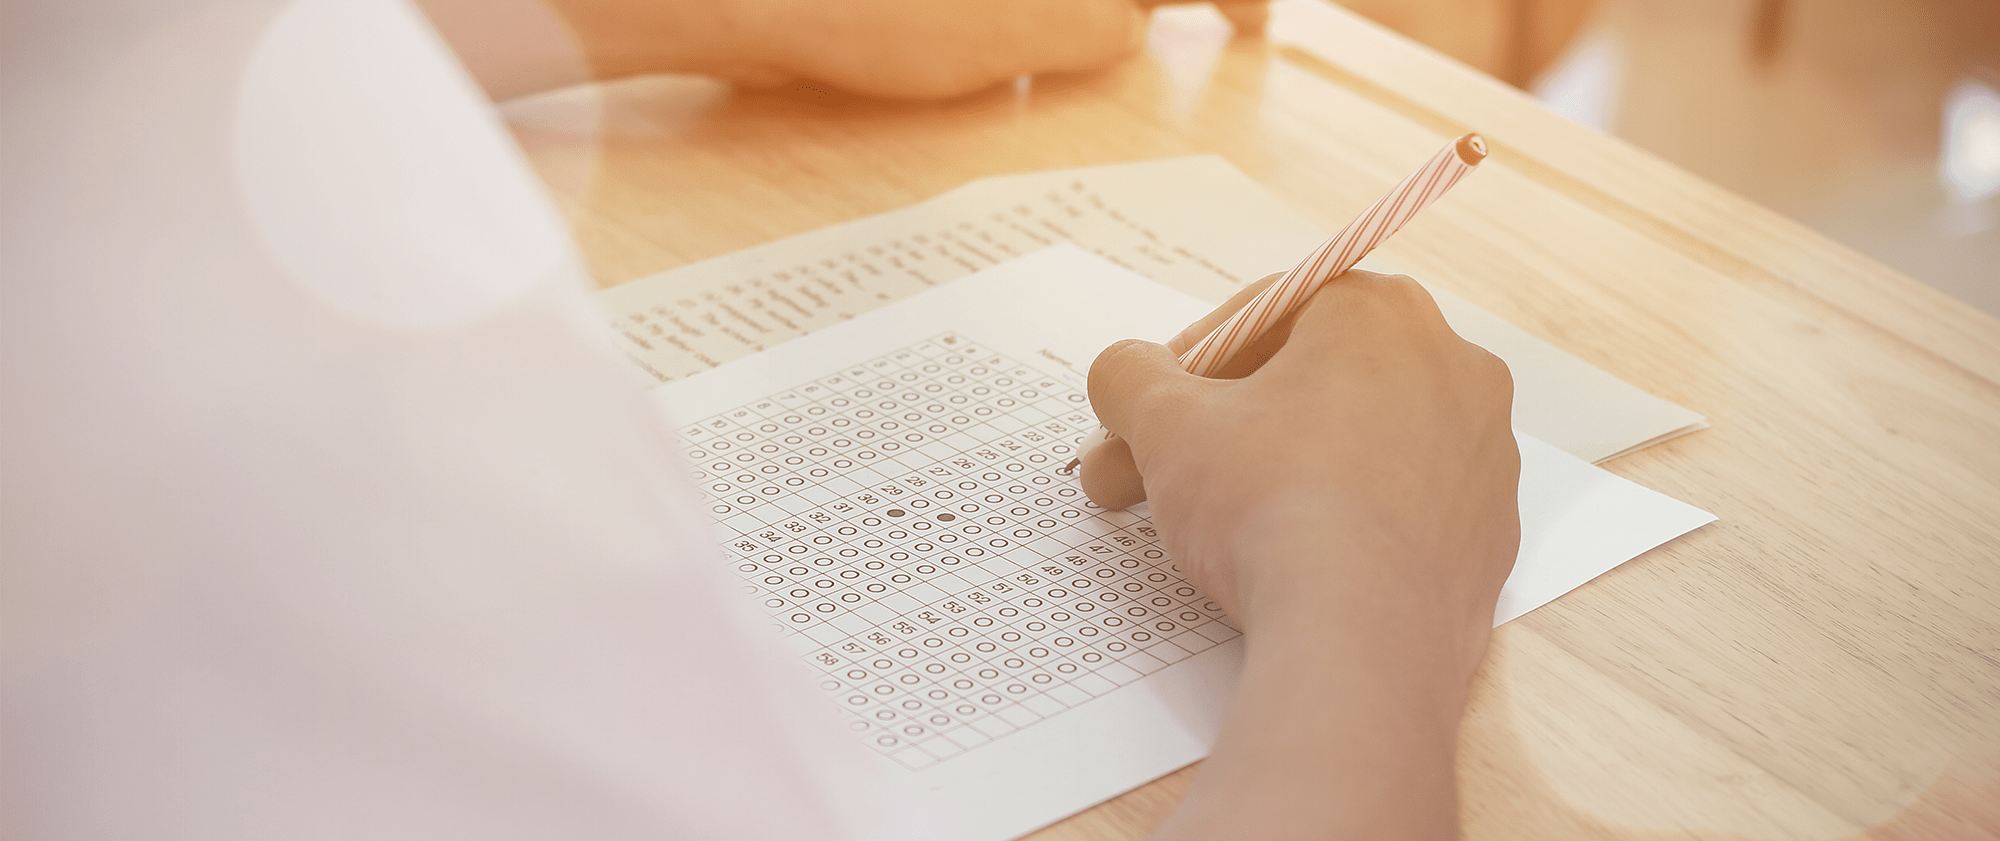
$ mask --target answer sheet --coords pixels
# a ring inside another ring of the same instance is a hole
[[[624,350],[657,380],[667,381],[702,371],[1052,244],[1066,242],[1213,305],[1260,276],[1287,269],[1329,236],[1218,156],[1197,156],[981,179],[907,208],[822,229],[622,284],[599,293]],[[1443,290],[1430,288],[1454,329],[1509,362],[1516,379],[1515,427],[1589,461],[1602,460],[1706,426],[1701,415],[1652,396]],[[1163,342],[1181,326],[1142,335]],[[1361,267],[1396,271],[1375,258]]]
[[[1098,349],[1122,336],[1169,334],[1210,306],[1064,244],[1017,259],[731,363],[659,387],[654,395],[683,430],[697,482],[705,489],[733,567],[895,782],[907,824],[898,837],[999,841],[1017,837],[1199,759],[1208,752],[1241,660],[1241,638],[1227,616],[1181,576],[1144,511],[1110,512],[1091,505],[1061,468],[1096,422],[1084,393],[1085,368]],[[1710,515],[1630,483],[1523,435],[1523,549],[1496,611],[1496,624],[1531,610],[1632,557],[1714,519]]]

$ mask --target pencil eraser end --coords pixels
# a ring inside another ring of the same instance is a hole
[[[1464,164],[1471,166],[1479,164],[1488,155],[1488,149],[1482,137],[1476,133],[1469,133],[1459,138],[1455,147],[1457,155]]]

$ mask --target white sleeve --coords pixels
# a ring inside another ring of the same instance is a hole
[[[504,132],[416,11],[396,0],[199,3],[38,0],[6,4],[5,188],[4,435],[0,435],[4,741],[0,770],[10,834],[25,838],[778,839],[855,837],[872,817],[870,766],[723,570],[669,433],[603,341],[568,240]]]

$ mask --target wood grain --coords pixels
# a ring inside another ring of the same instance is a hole
[[[1266,39],[1230,38],[1222,20],[1178,12],[1158,19],[1147,51],[1107,71],[926,105],[869,102],[806,86],[750,93],[692,77],[636,80],[509,107],[516,135],[564,203],[591,266],[605,285],[909,203],[984,175],[1206,152],[1221,154],[1329,229],[1344,221],[1451,135],[1477,129],[1496,147],[1481,172],[1397,236],[1383,256],[1641,387],[1710,415],[1715,428],[1614,461],[1609,469],[1719,514],[1722,521],[1648,554],[1499,631],[1463,732],[1460,770],[1467,838],[1776,839],[2000,837],[2000,323],[1625,144],[1560,120],[1509,88],[1319,0],[1283,0]],[[1170,809],[1192,773],[1185,769],[1031,836],[1039,841],[1139,838]]]

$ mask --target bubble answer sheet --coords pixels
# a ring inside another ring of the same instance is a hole
[[[995,267],[653,391],[681,428],[697,483],[705,490],[731,565],[893,780],[911,837],[988,841],[1015,838],[1202,758],[1210,748],[1243,656],[1239,631],[1222,611],[1182,577],[1144,510],[1110,512],[1090,504],[1064,466],[1096,423],[1085,394],[1086,369],[1099,350],[1119,338],[1170,336],[1210,306],[1070,246],[1057,246]],[[1623,480],[1522,435],[1523,548],[1494,620],[1505,622],[1672,538],[1713,520],[1711,515]]]

